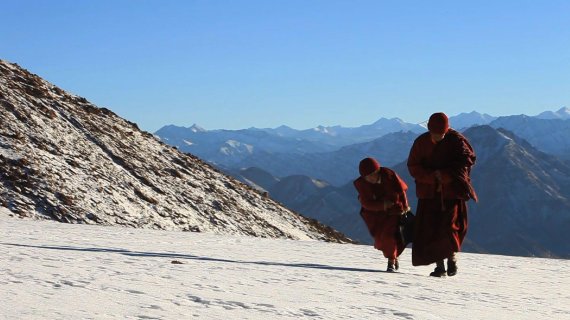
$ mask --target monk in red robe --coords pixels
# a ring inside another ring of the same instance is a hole
[[[457,273],[457,254],[460,250],[468,228],[468,222],[466,201],[470,199],[477,201],[477,196],[471,184],[470,175],[471,168],[474,164],[476,157],[473,149],[466,138],[458,132],[450,128],[448,118],[444,113],[433,113],[428,122],[428,132],[421,135],[416,139],[411,149],[407,164],[410,173],[415,180],[418,200],[415,223],[415,234],[412,252],[412,262],[414,266],[436,263],[436,267],[431,276],[440,277],[445,275],[452,276]],[[447,258],[447,271],[443,260]]]
[[[399,176],[391,169],[382,166],[373,158],[365,158],[360,162],[359,167],[360,177],[354,181],[354,185],[359,194],[359,200],[361,204],[361,209],[360,213],[371,235],[374,239],[374,248],[382,251],[384,256],[388,259],[388,263],[387,272],[395,272],[399,267],[398,257],[403,251],[405,246],[398,234],[400,217],[404,213],[409,210],[406,194],[407,186]]]

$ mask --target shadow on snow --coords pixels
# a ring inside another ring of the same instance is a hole
[[[382,270],[347,267],[308,263],[290,263],[263,261],[249,261],[225,259],[219,258],[203,257],[189,254],[185,254],[153,252],[144,252],[132,251],[124,249],[100,248],[86,248],[67,246],[56,246],[30,245],[10,243],[0,243],[0,245],[19,247],[34,248],[54,250],[92,252],[115,253],[133,257],[148,257],[171,258],[218,262],[244,264],[251,264],[269,266],[278,266],[315,269],[342,271],[367,272],[386,272]]]

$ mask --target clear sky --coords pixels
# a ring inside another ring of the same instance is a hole
[[[397,117],[415,123],[426,120],[432,112],[443,111],[451,115],[475,110],[493,115],[527,114],[532,115],[570,105],[570,0],[389,1],[375,0],[198,0],[53,0],[0,0],[0,58],[16,63],[66,90],[84,97],[101,107],[107,107],[148,131],[154,131],[167,124],[189,126],[196,123],[208,129],[289,126],[300,129],[323,125],[358,126],[371,123],[382,117]]]

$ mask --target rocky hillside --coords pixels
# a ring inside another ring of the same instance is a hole
[[[333,230],[294,213],[256,191],[214,169],[196,157],[183,153],[161,142],[152,135],[142,131],[135,124],[121,118],[109,110],[97,107],[81,97],[69,94],[14,64],[0,61],[0,190],[0,204],[17,216],[38,219],[51,219],[63,222],[128,226],[142,228],[209,232],[295,239],[319,239],[331,241],[347,241],[345,237]]]

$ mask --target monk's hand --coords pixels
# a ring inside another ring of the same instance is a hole
[[[442,176],[441,171],[437,170],[434,173],[436,180],[439,183],[441,183],[442,179]]]
[[[442,176],[441,171],[437,170],[434,173],[435,175],[437,187],[436,191],[438,192],[442,192]]]

